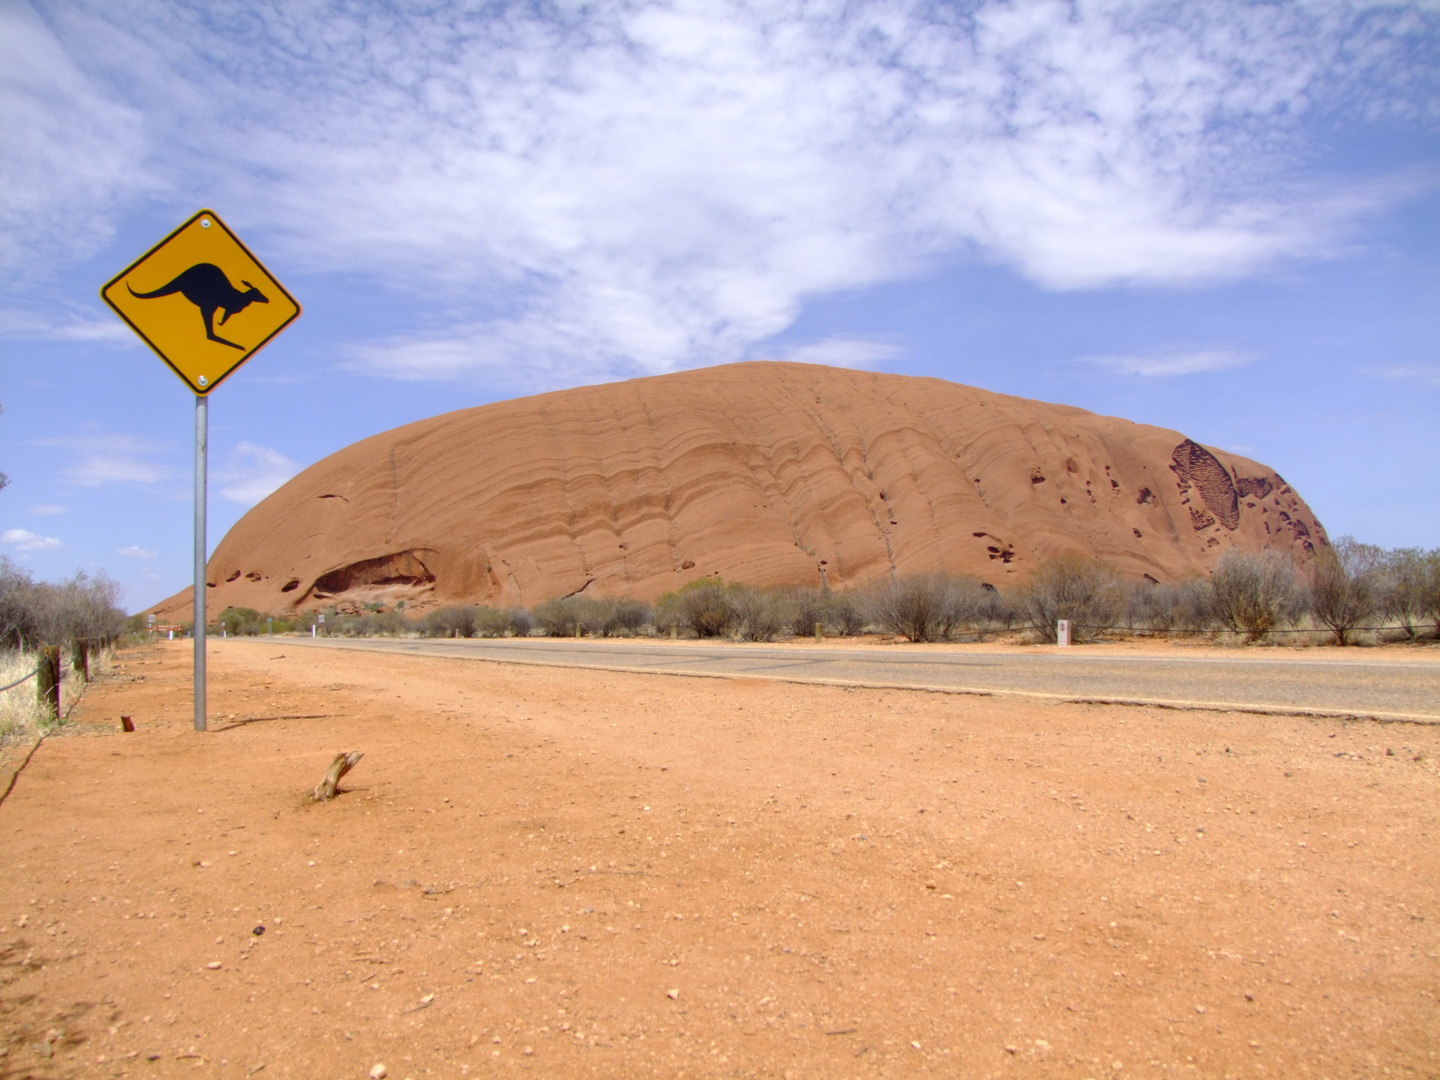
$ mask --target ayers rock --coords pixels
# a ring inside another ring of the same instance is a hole
[[[1257,462],[1191,441],[1178,432],[941,381],[793,363],[754,362],[562,391],[451,412],[364,439],[309,467],[252,509],[228,533],[209,562],[210,611],[234,604],[270,612],[403,599],[412,610],[456,602],[527,606],[564,594],[653,598],[707,574],[756,584],[852,587],[889,573],[946,569],[1002,585],[1019,580],[1041,560],[1069,552],[1104,557],[1129,574],[1164,581],[1209,571],[1230,548],[1279,549],[1303,563],[1328,540],[1309,508],[1275,471]],[[178,617],[190,614],[189,589],[154,609]]]

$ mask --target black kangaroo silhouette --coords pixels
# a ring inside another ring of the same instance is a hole
[[[217,310],[222,311],[221,324],[253,303],[268,303],[268,299],[255,287],[242,279],[247,291],[242,292],[233,286],[222,269],[211,263],[199,263],[183,271],[168,284],[150,292],[138,293],[126,282],[132,296],[141,299],[157,298],[179,293],[199,308],[204,321],[207,339],[241,350],[245,347],[218,336],[214,330],[214,315]]]

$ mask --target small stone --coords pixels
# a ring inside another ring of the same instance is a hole
[[[533,1054],[533,1048],[529,1046],[524,1046],[523,1053],[528,1056]]]
[[[209,970],[216,970],[220,969],[222,965],[220,961],[213,961],[206,964],[206,968]]]
[[[674,988],[668,990],[666,996],[672,1000],[677,1000],[679,995],[679,990]]]
[[[376,1063],[371,1069],[369,1073],[370,1080],[382,1080],[388,1075],[388,1071],[386,1067],[383,1063]]]
[[[1016,1046],[1007,1044],[1004,1047],[1005,1052],[1013,1055],[1018,1053],[1018,1049]]]
[[[1206,1007],[1202,1005],[1196,1005],[1196,1012],[1199,1014],[1204,1014],[1206,1011]]]
[[[910,1044],[913,1049],[917,1050],[917,1051],[921,1049],[921,1043],[916,1040],[912,1040]]]
[[[257,925],[251,931],[252,935],[259,937],[263,935],[266,931],[265,925]]]

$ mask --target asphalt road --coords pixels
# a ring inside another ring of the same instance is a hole
[[[1107,702],[1359,717],[1440,723],[1440,654],[1434,659],[1365,659],[1361,652],[1218,656],[1163,656],[1108,653],[1104,648],[1015,650],[906,648],[902,646],[828,648],[803,644],[769,646],[633,640],[605,641],[558,639],[285,639],[285,646],[370,650],[483,661],[719,677],[760,677],[807,683],[913,688],[948,692],[1027,696],[1050,700]]]

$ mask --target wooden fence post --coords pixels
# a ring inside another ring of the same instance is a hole
[[[73,651],[72,660],[74,669],[82,675],[84,683],[90,682],[89,649],[89,642],[87,638],[76,638],[73,643]]]
[[[44,646],[39,651],[40,660],[37,676],[37,699],[42,711],[48,713],[54,719],[58,720],[60,713],[60,646]]]
[[[823,624],[817,620],[814,625],[815,640],[817,644],[823,643]]]

